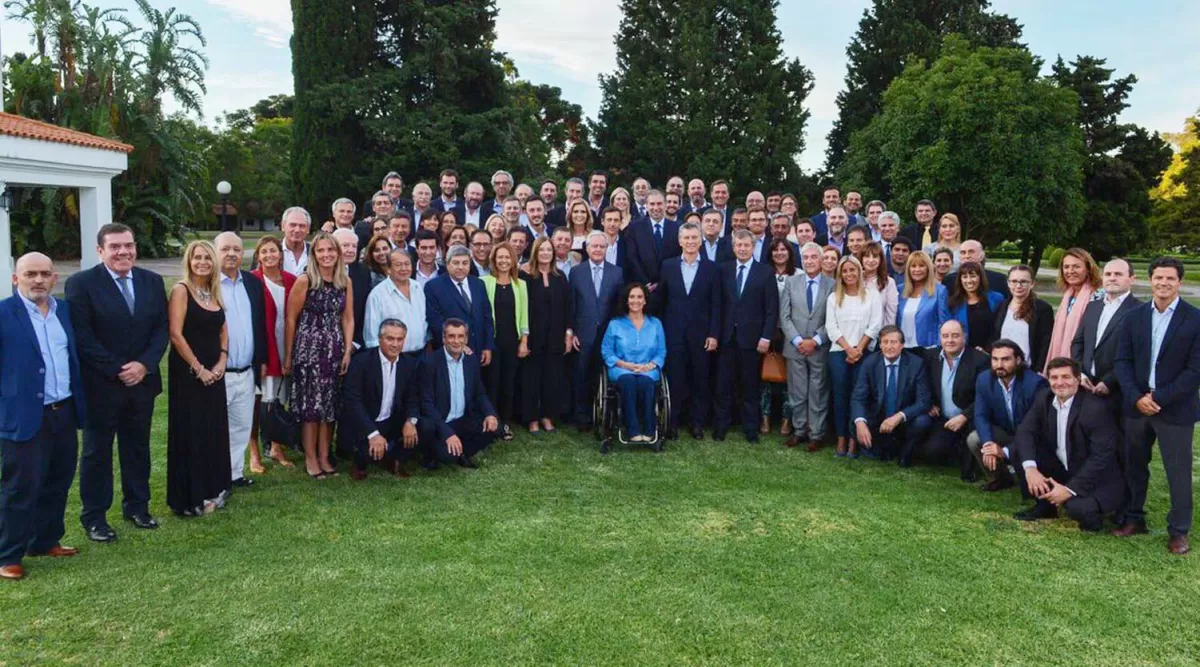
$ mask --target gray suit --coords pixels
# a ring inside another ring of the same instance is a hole
[[[795,434],[803,436],[806,432],[813,441],[824,436],[828,419],[829,399],[830,394],[827,371],[827,359],[830,346],[825,330],[827,298],[834,289],[834,281],[823,275],[818,275],[812,310],[808,308],[807,297],[808,276],[802,273],[788,278],[779,303],[780,325],[784,335],[783,354],[788,361],[788,389],[793,412],[792,418]],[[800,353],[793,342],[798,338],[805,340],[819,336],[821,343],[813,354],[807,357]]]

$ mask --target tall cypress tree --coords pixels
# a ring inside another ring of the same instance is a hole
[[[1021,35],[1021,26],[1010,17],[989,12],[990,0],[875,0],[872,8],[864,11],[857,33],[847,48],[848,63],[845,81],[846,90],[838,93],[839,116],[828,136],[826,170],[834,172],[840,165],[853,132],[866,127],[882,108],[882,96],[893,80],[903,72],[906,58],[912,55],[932,63],[939,55],[944,36],[951,33],[961,34],[972,46],[1015,47]]]
[[[809,115],[803,104],[812,87],[812,74],[797,60],[784,58],[776,20],[777,0],[622,0],[623,18],[617,34],[617,72],[601,77],[603,100],[594,132],[601,163],[630,179],[638,174],[660,184],[674,173],[707,179],[732,178],[734,187],[775,187],[798,184],[801,176],[796,159],[804,147],[803,131]]]

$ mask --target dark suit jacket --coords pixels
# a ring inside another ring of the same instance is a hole
[[[1029,324],[1029,336],[1031,349],[1027,361],[1030,369],[1039,372],[1044,368],[1052,336],[1054,324],[1054,310],[1048,303],[1040,299],[1035,299],[1033,312]],[[993,330],[993,342],[1001,337],[1001,330],[1012,300],[1009,296],[996,309]]]
[[[356,222],[353,229],[358,239],[358,246],[360,250],[367,248],[373,235],[372,230],[374,222],[370,219],[366,219]]]
[[[721,321],[721,290],[718,265],[704,258],[702,252],[690,293],[686,289],[683,278],[681,256],[672,257],[663,261],[660,270],[660,282],[654,294],[657,312],[661,313],[668,348],[681,347],[690,342],[702,345],[706,337],[719,338]]]
[[[772,340],[779,325],[778,314],[778,290],[773,271],[768,264],[754,261],[747,273],[741,297],[737,291],[738,262],[734,260],[719,266],[721,317],[721,334],[718,345],[734,345],[742,349],[752,349],[756,347],[760,339]]]
[[[983,269],[987,279],[989,292],[997,292],[1005,299],[1012,297],[1007,285],[1007,275],[990,269]],[[943,280],[942,283],[948,291],[952,291],[957,280],[958,271],[950,272]],[[890,252],[889,254],[889,266],[890,264]]]
[[[1151,392],[1149,386],[1152,340],[1152,301],[1140,305],[1128,315],[1119,333],[1116,372],[1127,413],[1131,415],[1139,414],[1134,404],[1145,394],[1150,392],[1161,410],[1158,416],[1168,423],[1182,425],[1195,423],[1200,416],[1200,311],[1181,298],[1165,332],[1156,366],[1155,390]]]
[[[955,372],[951,395],[952,402],[962,410],[968,421],[964,434],[969,433],[972,429],[974,420],[977,379],[980,374],[990,370],[990,357],[973,348],[968,347],[963,350],[958,361],[958,368]],[[941,357],[942,348],[925,348],[924,353],[932,402],[932,406],[940,407],[943,399],[942,388],[943,365]]]
[[[923,249],[922,239],[924,232],[924,228],[918,223],[915,222],[900,229],[900,235],[905,237],[910,240],[914,251]],[[931,223],[930,229],[931,239],[936,243],[938,236],[938,223],[936,219]],[[991,277],[989,275],[989,290],[990,288]]]
[[[976,380],[974,426],[982,443],[994,442],[995,438],[992,428],[999,427],[1012,434],[1016,433],[1017,427],[1033,403],[1035,395],[1039,390],[1048,386],[1046,380],[1030,369],[1026,368],[1013,379],[1013,420],[1009,419],[1004,396],[1004,392],[996,377],[990,369],[980,374]]]
[[[569,277],[573,306],[571,327],[580,341],[583,347],[589,348],[602,337],[615,309],[616,302],[625,280],[621,267],[605,262],[600,293],[598,298],[592,280],[592,270],[590,261],[586,261],[572,270]]]
[[[464,224],[465,216],[465,201],[461,196],[456,198],[454,204],[451,209],[459,225]],[[436,211],[443,212],[447,211],[446,204],[439,195],[435,197],[431,203],[431,208]],[[487,222],[485,217],[484,222]]]
[[[663,260],[680,255],[681,251],[678,240],[679,224],[663,221],[663,235],[661,251],[656,245],[653,230],[653,222],[648,218],[641,218],[631,221],[624,234],[630,245],[628,252],[630,281],[645,283],[657,283],[660,279],[659,273]]]
[[[853,391],[851,402],[851,420],[865,419],[870,424],[874,424],[893,415],[884,414],[886,381],[885,356],[881,353],[870,355],[864,362]],[[920,354],[901,353],[897,378],[897,410],[904,413],[906,422],[911,422],[919,416],[928,413],[932,406],[924,360]]]
[[[376,419],[382,407],[383,391],[383,378],[381,357],[378,347],[370,347],[360,354],[354,356],[343,382],[343,406],[338,430],[339,440],[349,447],[360,445],[377,429]],[[421,380],[418,360],[400,354],[397,360],[394,379],[395,387],[392,399],[391,422],[401,424],[410,418],[420,416]]]
[[[610,199],[606,194],[602,199],[599,208],[593,212],[593,227],[597,230],[602,230],[602,219],[603,211],[610,206]],[[590,193],[589,195],[585,189],[585,193],[583,201],[589,206],[589,211],[591,208]]]
[[[495,205],[496,202],[494,197],[483,201],[481,205],[481,224],[485,224],[489,217],[494,214],[499,214],[502,212],[496,210]],[[503,203],[501,201],[501,211],[503,207]]]
[[[372,288],[372,272],[365,262],[359,261],[348,266],[348,277],[351,283],[353,292],[354,335],[353,342],[357,343],[359,351],[364,348],[364,334],[365,310],[367,299]]]
[[[485,287],[480,279],[468,276],[466,280],[469,287],[471,300],[470,305],[465,301],[448,273],[443,273],[425,284],[426,312],[430,335],[435,348],[440,349],[442,345],[442,333],[444,322],[450,318],[458,318],[468,324],[468,345],[476,353],[494,349],[494,325],[491,307]]]
[[[421,419],[432,425],[439,439],[444,440],[455,433],[446,422],[450,407],[450,382],[445,349],[439,349],[427,353],[422,363]],[[482,421],[486,417],[495,415],[495,411],[487,396],[481,377],[481,368],[478,354],[469,355],[463,354],[464,396],[464,418]]]
[[[819,244],[823,246],[827,244],[828,234],[827,215],[827,211],[822,211],[809,217],[813,225],[817,239],[823,239]]]
[[[254,349],[252,361],[252,371],[258,383],[261,367],[268,362],[268,338],[274,335],[273,327],[269,329],[266,322],[266,301],[267,297],[265,285],[259,277],[248,271],[240,271],[251,307],[254,342]]]
[[[1074,397],[1068,414],[1066,452],[1066,479],[1057,479],[1080,496],[1093,497],[1100,502],[1102,511],[1112,511],[1121,504],[1124,494],[1124,480],[1118,465],[1117,448],[1122,441],[1115,419],[1104,400],[1085,391],[1079,391]],[[1051,467],[1061,463],[1057,458],[1057,411],[1053,404],[1056,398],[1048,388],[1043,388],[1035,397],[1031,409],[1021,422],[1013,442],[1016,458],[1012,465],[1020,465],[1024,461],[1035,461],[1043,475]]]
[[[38,339],[33,327],[31,318],[21,297],[16,294],[0,302],[0,439],[19,442],[31,440],[40,430],[43,415],[45,374],[53,371],[45,367]],[[77,350],[77,340],[67,302],[56,299],[56,315],[67,336],[71,395],[79,424],[83,426],[85,418],[85,399]]]
[[[1083,372],[1095,382],[1102,382],[1111,390],[1119,393],[1120,389],[1115,370],[1119,333],[1127,316],[1142,302],[1130,293],[1124,300],[1110,319],[1101,338],[1097,341],[1097,331],[1105,303],[1103,299],[1088,303],[1081,323],[1072,342],[1072,358],[1081,364]],[[1090,373],[1094,362],[1096,373]]]
[[[148,371],[141,385],[154,396],[162,392],[162,386],[159,365],[168,343],[167,302],[164,282],[159,274],[135,266],[131,272],[135,299],[134,315],[130,314],[119,288],[103,263],[68,277],[65,290],[78,343],[78,350],[85,397],[92,414],[107,414],[124,395],[125,386],[117,377],[123,365],[131,361],[139,361]]]
[[[732,248],[730,237],[726,236],[718,239],[716,249],[716,259],[709,257],[707,241],[702,240],[700,254],[707,259],[714,262],[719,266],[724,263],[735,259]]]
[[[555,205],[547,210],[545,217],[545,224],[551,228],[562,226],[566,225],[566,209],[564,205]]]

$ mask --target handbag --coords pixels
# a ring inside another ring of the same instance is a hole
[[[294,415],[284,404],[282,400],[263,402],[262,409],[261,429],[266,442],[276,442],[288,447],[297,448],[301,447],[301,424]]]
[[[780,352],[769,351],[763,357],[761,373],[761,380],[765,382],[779,384],[786,383],[787,379],[787,371],[786,360]]]

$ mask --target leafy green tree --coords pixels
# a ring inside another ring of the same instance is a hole
[[[1186,165],[1184,155],[1188,154],[1192,147],[1200,145],[1200,112],[1195,116],[1186,119],[1184,131],[1180,133],[1170,133],[1165,137],[1174,149],[1174,154],[1158,185],[1151,192],[1151,197],[1156,203],[1179,198],[1186,194],[1186,189],[1181,179]]]
[[[1180,247],[1194,253],[1200,246],[1200,120],[1196,117],[1188,118],[1186,134],[1178,141],[1184,148],[1175,157],[1170,168],[1171,179],[1168,190],[1164,193],[1155,193],[1155,213],[1151,221],[1152,237],[1156,244],[1156,249],[1173,250]],[[1167,185],[1165,177],[1163,185]]]
[[[837,95],[839,115],[828,137],[827,171],[835,172],[841,163],[853,132],[863,128],[880,112],[883,94],[894,79],[902,73],[907,59],[913,57],[931,62],[938,58],[944,35],[961,34],[973,46],[1016,47],[1021,36],[1021,26],[1011,17],[989,12],[990,0],[874,0],[873,6],[864,12],[857,32],[847,47],[848,64],[845,79],[846,90]]]

